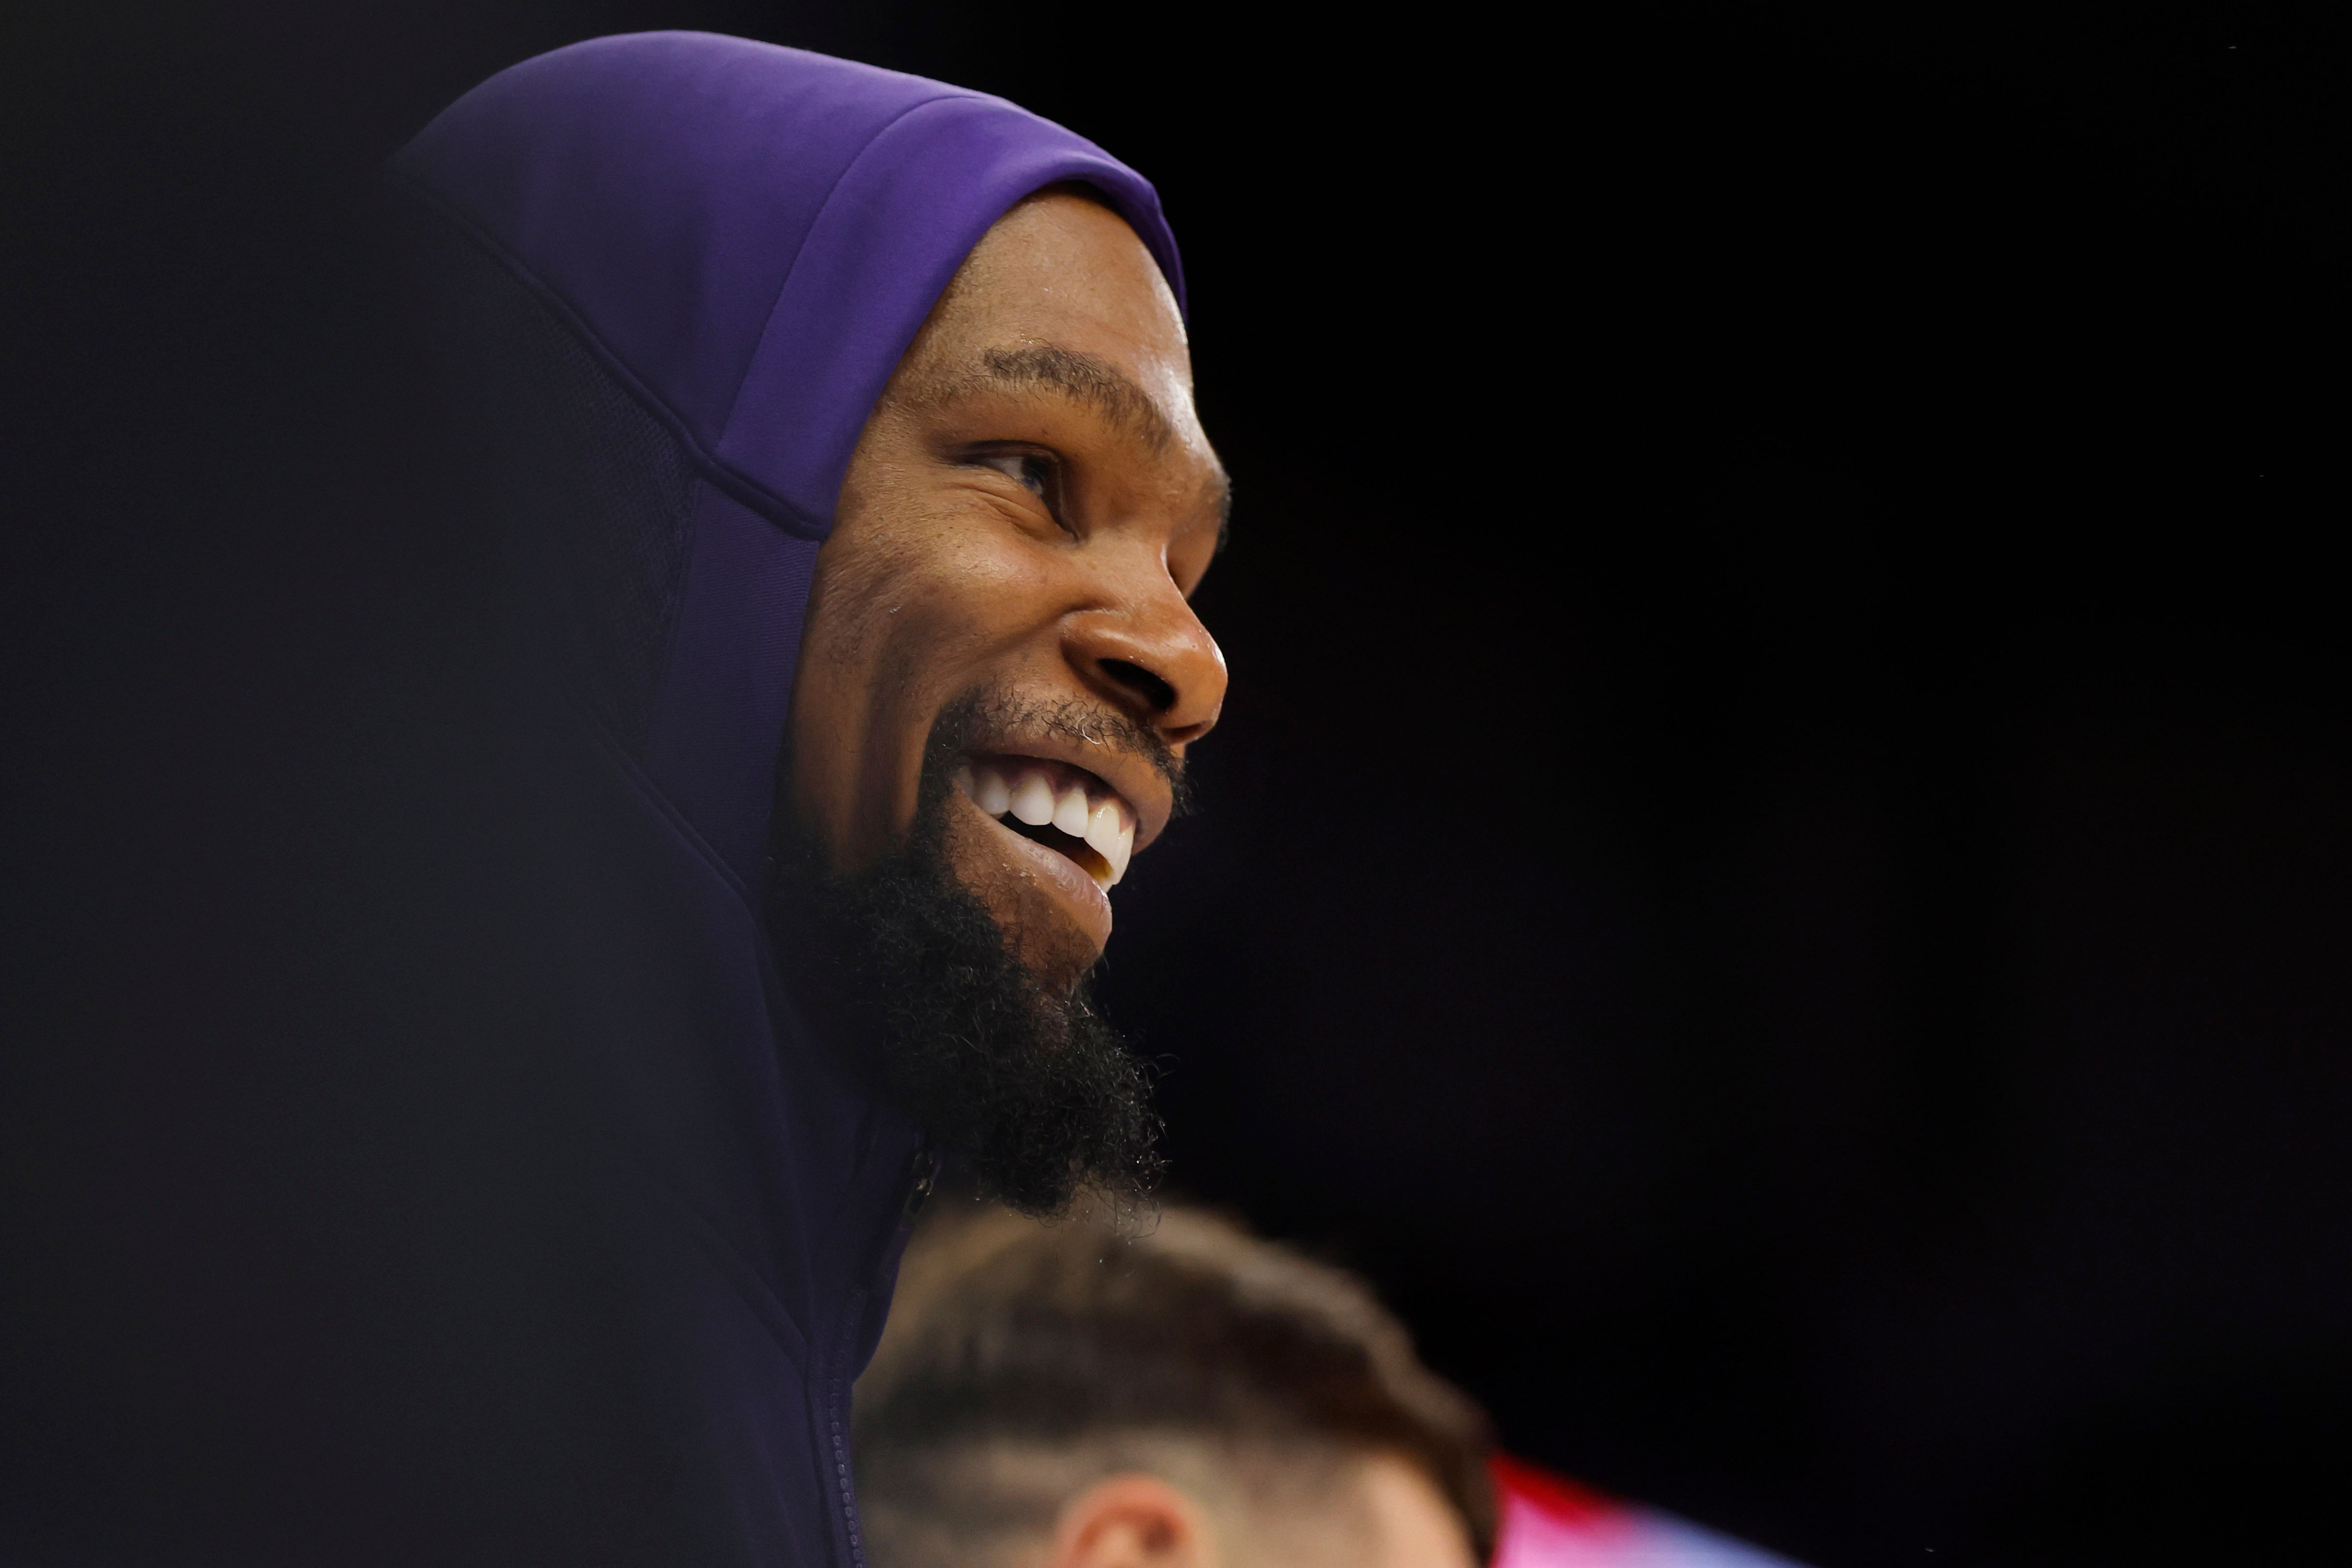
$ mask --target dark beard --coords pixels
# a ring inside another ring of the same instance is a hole
[[[1057,994],[1016,958],[998,921],[954,874],[945,850],[953,769],[974,704],[943,714],[928,746],[916,818],[908,840],[869,868],[845,878],[827,875],[823,853],[780,798],[768,914],[779,963],[825,1035],[881,1092],[917,1120],[971,1171],[983,1194],[1039,1217],[1066,1211],[1081,1192],[1093,1191],[1123,1211],[1146,1198],[1161,1171],[1147,1066],[1097,1011],[1086,977]]]

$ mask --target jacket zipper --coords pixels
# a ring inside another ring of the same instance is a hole
[[[827,1374],[826,1415],[835,1490],[850,1568],[866,1568],[861,1523],[856,1505],[852,1472],[849,1423],[849,1381],[846,1371],[856,1333],[863,1319],[867,1294],[863,1287],[852,1290],[831,1355]]]
[[[867,1568],[851,1464],[850,1412],[852,1384],[847,1371],[864,1321],[870,1292],[862,1285],[850,1291],[825,1375],[827,1435],[832,1452],[835,1488],[848,1552],[848,1568]],[[937,1151],[928,1145],[915,1155],[898,1222],[899,1229],[910,1229],[935,1185],[941,1161]]]

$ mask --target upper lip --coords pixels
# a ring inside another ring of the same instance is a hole
[[[993,757],[1010,759],[1027,758],[1059,763],[1094,776],[1120,799],[1136,821],[1135,851],[1139,852],[1159,837],[1173,811],[1173,791],[1150,760],[1108,742],[1090,743],[1060,734],[981,737],[967,754],[974,760]]]

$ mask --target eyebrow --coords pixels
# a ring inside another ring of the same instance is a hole
[[[1163,413],[1135,381],[1107,359],[1050,343],[1037,343],[1017,348],[989,348],[981,354],[980,370],[966,385],[1016,390],[1049,389],[1093,407],[1140,435],[1158,452],[1175,441],[1175,432]]]

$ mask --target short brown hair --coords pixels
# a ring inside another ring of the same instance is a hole
[[[1488,1431],[1477,1407],[1419,1363],[1403,1327],[1355,1276],[1251,1236],[1238,1225],[1200,1210],[1168,1205],[1149,1235],[1124,1237],[1114,1226],[1083,1219],[1042,1225],[992,1208],[933,1225],[910,1252],[887,1332],[857,1392],[854,1425],[858,1484],[877,1541],[951,1530],[961,1510],[972,1529],[1050,1529],[1053,1511],[1034,1499],[1024,1518],[1008,1517],[1004,1498],[975,1498],[951,1479],[961,1461],[999,1447],[1116,1456],[1120,1437],[1153,1434],[1201,1440],[1213,1447],[1397,1455],[1424,1471],[1458,1514],[1480,1562],[1492,1551],[1496,1507],[1486,1468]]]

